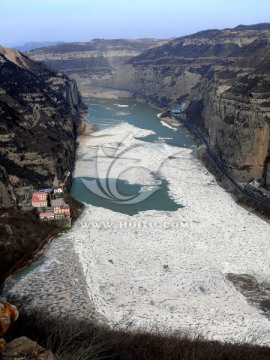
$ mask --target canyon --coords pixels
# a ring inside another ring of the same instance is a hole
[[[86,97],[100,84],[102,88],[109,88],[110,79],[117,68],[121,68],[129,59],[137,56],[152,48],[162,45],[169,40],[143,39],[137,39],[133,40],[125,39],[116,39],[112,40],[98,39],[94,39],[88,42],[69,43],[36,49],[27,53],[27,55],[36,61],[41,61],[47,65],[62,72],[76,80],[82,95]]]
[[[122,322],[125,327],[134,322],[138,329],[168,328],[198,334],[211,341],[248,342],[268,345],[270,339],[269,320],[260,310],[248,302],[228,276],[238,274],[253,276],[259,284],[268,285],[269,254],[268,250],[269,224],[241,207],[216,183],[215,179],[195,156],[192,149],[181,148],[175,155],[175,147],[165,143],[164,137],[148,143],[146,138],[154,132],[125,123],[85,136],[80,143],[74,176],[93,178],[96,148],[104,147],[109,152],[120,144],[137,151],[127,160],[150,170],[149,174],[134,171],[122,176],[124,182],[146,184],[146,175],[152,174],[162,154],[168,158],[160,171],[163,178],[167,179],[170,197],[179,205],[174,212],[154,209],[139,212],[131,217],[137,224],[157,222],[155,227],[123,228],[121,224],[129,223],[131,216],[96,205],[86,204],[84,212],[71,231],[60,236],[48,247],[40,260],[19,279],[11,279],[5,290],[11,300],[31,311],[48,312],[53,316],[59,316],[80,315],[113,327]],[[209,30],[188,36],[166,40],[143,39],[135,40],[93,40],[88,43],[61,44],[27,53],[33,60],[14,50],[1,48],[0,108],[2,113],[1,134],[2,207],[14,205],[14,189],[23,185],[49,186],[55,175],[61,179],[74,165],[78,128],[84,108],[78,88],[84,97],[103,95],[110,92],[140,99],[166,109],[179,103],[184,106],[181,118],[192,122],[203,132],[213,151],[232,175],[241,183],[256,179],[266,187],[270,185],[269,172],[269,53],[270,25],[260,25],[221,30]],[[118,108],[116,115],[126,117],[131,110],[130,104],[112,104]],[[110,227],[95,227],[104,218],[110,221]],[[179,229],[173,226],[180,223],[186,225]],[[10,227],[4,226],[5,239]],[[168,123],[161,124],[175,131]],[[253,339],[254,333],[258,335],[258,339]],[[102,165],[106,160],[101,157]]]
[[[133,41],[115,40],[94,40],[89,43],[77,43],[58,45],[52,47],[39,49],[27,53],[32,59],[41,61],[62,71],[75,79],[81,92],[86,96],[109,91],[124,91],[132,96],[165,108],[171,105],[181,103],[186,106],[182,116],[197,125],[206,137],[214,153],[222,162],[227,171],[238,181],[246,183],[255,179],[267,188],[270,184],[270,151],[269,147],[270,133],[269,127],[270,109],[269,95],[270,65],[269,57],[270,47],[270,24],[259,24],[251,26],[239,26],[233,29],[209,30],[175,39],[158,41],[140,40]]]
[[[128,329],[132,332],[141,331],[166,333],[175,331],[214,341],[268,345],[270,337],[269,310],[262,308],[261,300],[269,301],[269,240],[270,232],[269,223],[237,204],[230,194],[218,185],[214,177],[196,157],[193,145],[184,148],[185,136],[178,146],[167,144],[175,132],[181,135],[174,127],[160,126],[170,132],[166,136],[161,132],[143,128],[147,119],[151,118],[150,113],[138,116],[137,108],[151,109],[153,116],[159,110],[132,100],[114,100],[93,99],[89,106],[89,113],[93,115],[93,102],[98,108],[119,114],[119,110],[134,114],[134,123],[128,121],[128,115],[122,115],[122,122],[80,137],[72,189],[80,179],[76,187],[81,200],[86,202],[84,211],[71,230],[57,237],[46,249],[38,261],[6,282],[4,291],[9,302],[18,305],[19,311],[47,315],[58,319],[75,317],[79,320],[87,319],[112,328]],[[121,183],[142,184],[145,189],[135,195],[145,194],[147,185],[153,187],[158,179],[164,179],[167,184],[166,192],[175,205],[166,208],[162,189],[157,190],[157,203],[154,199],[154,194],[149,197],[150,207],[143,207],[146,200],[134,204],[116,203],[126,193],[121,191]],[[111,199],[102,201],[102,194],[95,203],[93,188],[88,183],[97,181],[101,183],[106,173],[106,189],[103,184],[95,188],[107,196],[111,193],[116,197],[113,208]],[[253,279],[263,297],[257,295],[255,301],[241,293],[241,285],[250,293],[249,283],[242,283],[241,278]],[[114,188],[114,179],[120,180],[117,194]],[[137,211],[131,212],[128,208],[136,206]],[[101,110],[100,123],[105,118]],[[149,137],[157,134],[158,139]],[[161,122],[156,115],[154,120]]]

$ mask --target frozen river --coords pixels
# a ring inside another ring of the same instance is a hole
[[[162,126],[169,131],[166,136],[158,135],[158,131],[123,120],[114,122],[112,127],[105,126],[89,136],[81,136],[75,172],[76,186],[72,190],[74,195],[82,200],[86,193],[88,204],[85,211],[70,232],[57,239],[46,251],[42,263],[9,288],[10,293],[35,298],[29,306],[45,307],[57,315],[57,304],[61,304],[62,312],[75,312],[80,304],[82,311],[77,315],[90,316],[91,310],[100,321],[113,325],[152,329],[156,328],[178,330],[201,335],[209,339],[238,342],[245,341],[269,345],[270,337],[270,322],[258,309],[248,303],[246,298],[225,278],[228,273],[253,275],[259,282],[269,282],[270,268],[270,228],[269,224],[237,205],[228,193],[217,184],[214,178],[194,156],[191,141],[184,146],[166,141],[164,137],[174,139],[179,129]],[[121,119],[131,111],[131,105],[120,101],[118,105]],[[137,205],[136,211],[128,211],[122,208]],[[101,206],[95,202],[98,196],[102,199]],[[143,201],[150,201],[147,208],[143,207]],[[183,139],[190,140],[182,129]],[[114,179],[118,179],[118,186],[114,187]],[[157,191],[163,191],[159,199]],[[156,199],[150,200],[156,193]]]

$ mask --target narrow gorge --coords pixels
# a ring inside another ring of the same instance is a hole
[[[270,63],[269,59],[270,43],[270,27],[268,23],[251,26],[239,26],[233,29],[203,31],[192,35],[170,40],[162,44],[152,41],[151,45],[138,48],[138,43],[143,43],[143,40],[137,41],[135,49],[133,44],[121,41],[121,50],[117,41],[107,41],[110,51],[104,49],[104,41],[98,40],[83,44],[70,44],[35,50],[27,54],[34,59],[42,61],[63,71],[75,78],[84,95],[110,91],[126,91],[136,98],[143,99],[160,107],[182,103],[186,104],[184,114],[186,118],[197,125],[205,134],[213,151],[223,163],[226,169],[240,182],[248,182],[255,179],[267,187],[270,183],[269,166],[269,124],[270,108],[269,97]]]
[[[16,189],[25,186],[50,186],[55,176],[60,179],[71,178],[67,187],[76,200],[84,203],[84,209],[69,231],[63,231],[40,255],[37,261],[8,279],[2,292],[9,302],[15,304],[23,314],[41,314],[49,319],[69,319],[99,326],[103,329],[146,333],[187,334],[192,339],[199,337],[207,341],[268,346],[270,340],[269,223],[238,203],[219,183],[198,156],[199,151],[192,135],[183,124],[190,123],[203,134],[213,153],[239,185],[244,186],[254,180],[267,193],[270,187],[270,24],[260,24],[221,30],[208,30],[179,38],[161,39],[111,40],[95,39],[89,42],[63,43],[33,50],[23,54],[15,50],[0,48],[0,142],[0,192],[2,212],[16,204]],[[182,106],[181,113],[175,118],[162,116],[178,104]],[[48,228],[52,221],[41,222],[36,216],[35,228]],[[3,240],[13,231],[3,219]],[[82,116],[92,130],[88,132],[80,132]],[[9,244],[2,241],[2,247],[7,253]],[[37,237],[35,231],[29,238]]]

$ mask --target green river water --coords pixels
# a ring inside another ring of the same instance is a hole
[[[144,103],[128,99],[118,100],[96,99],[89,99],[87,104],[89,111],[87,120],[94,124],[96,130],[102,130],[116,125],[122,122],[128,123],[139,128],[154,131],[155,134],[137,139],[147,142],[156,143],[166,143],[172,146],[190,148],[196,145],[183,126],[179,126],[171,128],[164,126],[158,116],[159,110]],[[175,211],[182,206],[176,202],[170,197],[167,180],[157,177],[160,189],[155,192],[143,201],[133,204],[117,203],[103,198],[93,193],[84,185],[83,180],[95,180],[92,178],[74,178],[70,192],[71,195],[80,201],[97,206],[110,209],[117,212],[133,215],[141,211],[150,210]],[[116,182],[119,193],[130,196],[141,191],[143,184],[130,184],[126,181],[117,179]]]

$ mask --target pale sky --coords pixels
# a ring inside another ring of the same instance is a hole
[[[25,42],[36,41],[86,41],[96,38],[110,39],[115,38],[134,38],[147,37],[162,38],[177,37],[208,29],[234,27],[240,24],[254,24],[262,22],[269,22],[270,8],[270,0],[194,0],[190,1],[184,0],[0,0],[0,45],[18,45]]]

